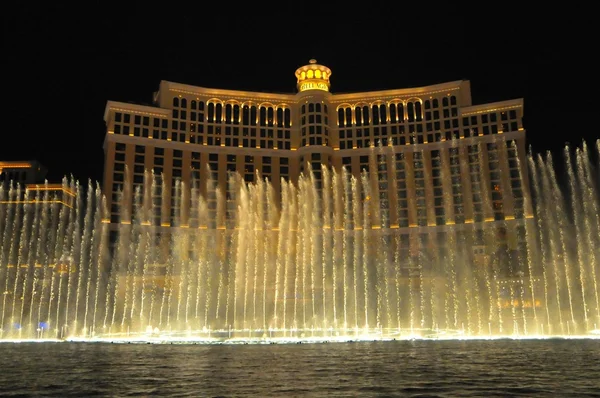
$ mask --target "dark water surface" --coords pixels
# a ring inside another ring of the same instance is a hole
[[[186,345],[82,343],[0,343],[0,396],[21,396],[88,397],[92,396],[125,397],[185,396],[194,397],[276,396],[281,397],[494,397],[600,397],[600,340],[555,340],[439,341],[410,341],[258,345]]]

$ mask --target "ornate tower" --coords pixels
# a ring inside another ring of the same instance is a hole
[[[331,95],[329,91],[331,71],[328,67],[317,64],[316,59],[311,59],[308,64],[297,69],[295,73],[297,80],[299,112],[300,140],[298,151],[302,154],[300,158],[300,172],[307,170],[309,163],[312,168],[319,188],[322,176],[321,165],[330,165],[333,151],[330,135],[330,111],[329,100]]]
[[[302,92],[310,90],[319,90],[329,92],[331,71],[327,66],[319,65],[315,59],[309,60],[309,65],[302,66],[296,70],[295,74],[297,78],[297,87],[299,92]]]

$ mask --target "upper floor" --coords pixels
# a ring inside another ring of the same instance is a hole
[[[207,146],[219,146],[293,151],[323,145],[333,150],[357,149],[382,144],[413,145],[441,142],[478,136],[523,131],[523,99],[516,99],[484,104],[472,105],[470,81],[461,80],[422,87],[339,94],[330,92],[331,69],[312,61],[296,71],[297,89],[296,94],[282,94],[206,88],[162,80],[153,97],[153,106],[108,101],[104,116],[108,134],[113,134]]]

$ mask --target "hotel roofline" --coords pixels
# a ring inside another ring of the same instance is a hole
[[[413,97],[443,93],[464,89],[468,93],[470,89],[470,80],[458,80],[442,83],[418,87],[360,92],[342,93],[338,94],[332,93],[322,93],[328,95],[330,104],[340,104],[347,102],[361,100],[388,100],[393,97],[400,99],[409,99]],[[159,89],[154,96],[154,102],[158,104],[162,93],[171,92],[194,95],[213,96],[222,100],[232,99],[238,101],[248,100],[248,102],[257,101],[274,100],[279,102],[298,103],[300,93],[292,94],[283,94],[247,91],[209,88],[161,80]],[[149,105],[144,105],[114,101],[107,101],[103,119],[107,120],[109,109],[125,109],[132,112],[149,115],[169,117],[170,109]],[[502,108],[523,107],[523,98],[475,105],[461,106],[462,115],[493,109]]]
[[[460,108],[462,116],[469,116],[475,114],[484,113],[494,111],[501,111],[513,109],[517,108],[521,108],[521,111],[524,112],[524,103],[523,98],[515,98],[517,99],[506,100],[463,107]]]

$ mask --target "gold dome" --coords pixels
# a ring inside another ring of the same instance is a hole
[[[295,73],[297,80],[297,87],[300,92],[310,90],[314,90],[329,91],[330,85],[329,79],[332,72],[327,66],[319,65],[315,59],[311,59],[308,64],[297,69]]]

